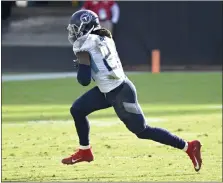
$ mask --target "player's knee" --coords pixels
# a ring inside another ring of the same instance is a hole
[[[72,106],[70,109],[70,112],[73,117],[75,117],[77,113],[76,109]]]
[[[135,135],[140,139],[148,139],[148,135],[150,135],[150,132],[149,132],[152,128],[147,125],[146,125],[145,129]]]
[[[85,116],[80,109],[74,106],[73,105],[70,109],[70,112],[74,120],[75,124],[80,123],[82,122],[85,117]]]
[[[131,114],[129,117],[124,120],[124,122],[126,126],[129,130],[130,131],[135,134],[137,134],[143,131],[146,127],[146,123],[144,118],[142,114]]]
[[[144,121],[129,120],[125,122],[125,124],[128,130],[135,134],[139,134],[140,132],[144,131],[144,130],[146,127],[146,125]]]
[[[147,126],[143,115],[142,114],[138,114],[126,113],[127,112],[120,114],[119,117],[121,121],[123,121],[128,130],[135,134],[137,134],[143,131],[146,127]]]
[[[83,113],[79,107],[74,103],[74,105],[72,105],[71,109],[70,107],[70,111],[71,115],[75,118],[78,118],[79,116],[83,116]]]

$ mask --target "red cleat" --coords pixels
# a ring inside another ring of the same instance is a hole
[[[84,150],[80,149],[75,153],[69,157],[67,158],[62,159],[62,163],[68,165],[76,164],[77,163],[87,161],[85,162],[90,162],[94,160],[93,154],[91,148],[89,149]]]
[[[201,153],[200,148],[201,150],[201,143],[197,140],[193,140],[195,141],[188,142],[188,148],[186,152],[192,161],[192,162],[194,166],[195,171],[197,171],[198,172],[201,168],[202,162]]]

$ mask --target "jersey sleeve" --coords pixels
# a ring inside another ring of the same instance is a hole
[[[82,36],[84,37],[82,37],[76,41],[75,42],[73,45],[73,50],[75,55],[78,52],[84,51],[91,52],[91,50],[95,48],[97,46],[97,42],[98,42],[96,37],[93,35],[90,34],[86,37]]]

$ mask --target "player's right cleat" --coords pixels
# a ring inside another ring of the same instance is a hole
[[[69,157],[67,158],[62,159],[62,163],[67,165],[71,165],[82,162],[90,162],[94,160],[93,154],[91,148],[89,149],[84,150],[80,149],[75,153]]]
[[[193,140],[195,141],[188,142],[188,148],[186,152],[192,161],[192,162],[194,166],[195,171],[197,171],[198,172],[201,168],[202,162],[201,153],[200,148],[201,150],[201,143],[197,140]]]

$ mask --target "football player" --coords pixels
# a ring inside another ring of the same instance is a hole
[[[89,142],[89,122],[87,116],[95,111],[113,107],[120,120],[124,123],[128,130],[135,134],[140,139],[145,139],[152,140],[159,143],[171,146],[178,149],[185,151],[192,161],[195,171],[199,171],[202,165],[201,152],[201,143],[197,140],[195,140],[188,142],[172,134],[164,129],[152,127],[147,124],[142,110],[138,102],[137,97],[136,89],[134,85],[124,73],[111,33],[107,30],[101,27],[99,21],[98,17],[94,12],[87,10],[79,10],[72,15],[68,27],[68,39],[73,46],[73,51],[77,58],[78,59],[74,61],[76,66],[78,66],[77,79],[81,85],[86,86],[90,84],[91,80],[95,81],[96,86],[77,99],[70,108],[70,112],[73,118],[79,139],[79,150],[72,155],[62,160],[62,163],[69,165],[85,161],[90,162],[94,160],[92,149]]]

